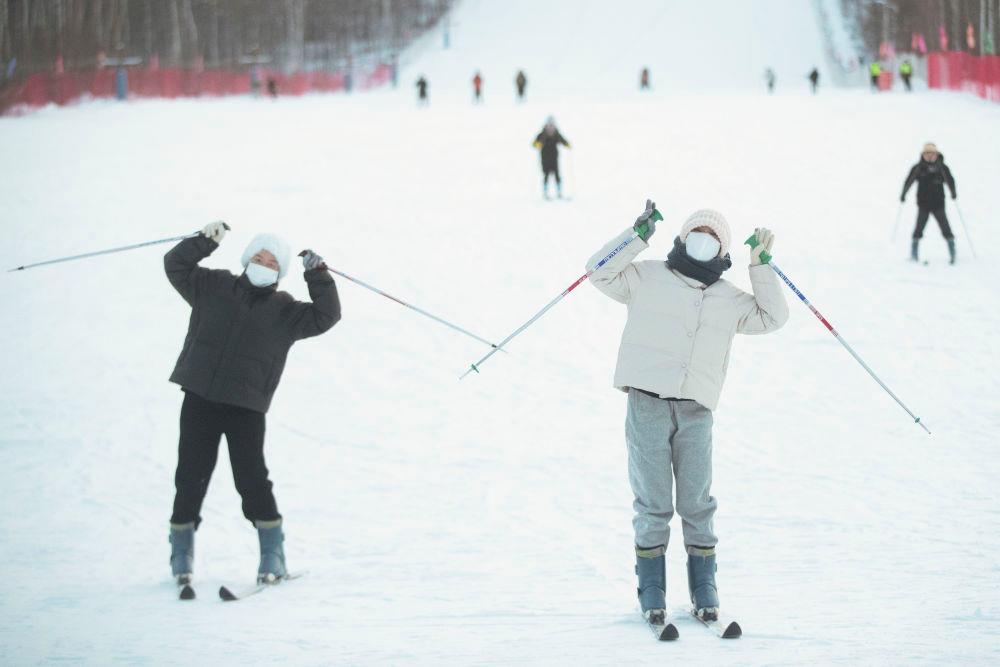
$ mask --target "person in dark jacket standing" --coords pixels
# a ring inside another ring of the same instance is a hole
[[[533,147],[540,150],[541,164],[543,175],[543,189],[545,198],[549,200],[548,183],[550,175],[554,176],[558,198],[562,197],[558,160],[559,160],[558,146],[561,144],[570,149],[570,144],[561,134],[555,125],[554,119],[550,115],[543,129],[536,137],[533,143]]]
[[[933,215],[948,246],[951,264],[955,263],[956,257],[955,240],[946,215],[944,185],[948,186],[953,200],[957,198],[956,184],[950,170],[934,143],[927,143],[923,148],[920,161],[912,167],[903,186],[900,201],[904,202],[908,191],[915,181],[918,185],[917,190],[918,213],[911,246],[911,259],[918,262],[918,247],[929,217]]]
[[[416,85],[418,92],[418,105],[425,106],[429,104],[428,91],[428,82],[425,77],[422,76],[417,80]]]
[[[291,257],[286,244],[277,237],[262,234],[254,238],[242,256],[244,271],[239,277],[227,271],[202,268],[198,263],[216,250],[227,229],[223,222],[208,224],[199,235],[182,241],[165,255],[164,264],[169,282],[192,308],[188,332],[170,381],[180,385],[185,394],[181,411],[178,462],[175,477],[176,492],[170,524],[171,568],[179,586],[189,584],[192,575],[194,533],[201,521],[200,511],[216,461],[222,435],[226,436],[235,485],[242,499],[243,514],[258,530],[261,554],[258,576],[259,583],[274,583],[287,576],[283,546],[282,516],[278,511],[264,459],[265,416],[279,382],[289,349],[296,341],[324,333],[340,320],[341,312],[337,288],[322,258],[307,249],[302,256],[312,303],[302,303],[277,288],[278,281],[286,274]]]
[[[525,94],[527,79],[523,70],[518,70],[515,80],[518,102],[523,101]]]
[[[811,91],[813,95],[817,94],[820,75],[818,69],[814,67],[810,72],[808,76],[809,82],[810,80]]]

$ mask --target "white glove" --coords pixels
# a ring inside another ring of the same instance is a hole
[[[217,221],[207,225],[201,230],[201,234],[207,238],[218,243],[220,243],[229,227],[224,221]]]
[[[751,266],[761,265],[761,255],[765,250],[770,256],[774,241],[774,234],[769,230],[765,228],[756,228],[755,233],[759,244],[751,250]]]
[[[300,255],[303,259],[303,263],[305,270],[324,269],[328,269],[323,258],[315,253],[311,250],[304,250]]]

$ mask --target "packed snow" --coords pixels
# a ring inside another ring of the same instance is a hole
[[[216,588],[252,582],[257,562],[256,534],[242,515],[226,457],[221,454],[196,538],[196,602],[179,602],[169,574],[167,540],[181,392],[166,381],[183,341],[189,310],[162,274],[162,246],[3,275],[5,347],[0,394],[0,548],[5,584],[0,601],[0,663],[253,664],[988,664],[1000,661],[1000,568],[997,344],[1000,270],[996,269],[1000,106],[951,93],[808,92],[798,79],[767,97],[759,80],[733,91],[656,88],[646,95],[618,82],[548,91],[529,68],[528,102],[513,100],[513,72],[491,41],[479,47],[506,70],[486,70],[486,103],[474,107],[468,80],[436,85],[435,68],[474,72],[471,44],[488,19],[482,6],[466,2],[453,20],[454,64],[428,45],[394,91],[299,98],[97,102],[0,121],[1,268],[192,232],[219,218],[233,229],[205,265],[237,271],[244,246],[257,232],[274,231],[325,256],[330,265],[492,340],[500,340],[579,276],[589,255],[632,223],[651,196],[665,216],[642,259],[664,257],[682,220],[697,207],[716,207],[728,217],[737,243],[761,225],[776,231],[775,261],[932,432],[927,436],[857,364],[789,290],[790,322],[773,336],[737,338],[713,436],[722,611],[740,620],[745,637],[722,642],[688,616],[681,540],[669,545],[667,598],[682,638],[657,644],[638,615],[624,438],[625,396],[610,386],[625,309],[584,284],[475,374],[457,379],[488,348],[348,281],[338,280],[345,316],[332,332],[294,347],[268,418],[267,458],[286,529],[288,565],[307,576],[235,604],[218,602]],[[948,201],[960,257],[953,267],[933,220],[920,247],[928,266],[907,261],[915,208],[912,190],[893,236],[902,181],[926,140],[936,141],[956,177],[963,220]],[[574,148],[562,155],[567,201],[543,201],[534,136],[550,112]],[[749,290],[747,247],[738,246],[727,278]],[[422,70],[431,80],[431,106],[418,109],[411,83]],[[297,266],[281,284],[300,299],[308,296]],[[521,6],[497,30],[531,18]]]

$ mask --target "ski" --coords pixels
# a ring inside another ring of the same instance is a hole
[[[218,593],[221,600],[227,602],[237,601],[257,594],[282,583],[282,582],[300,578],[306,574],[306,572],[288,574],[288,575],[272,583],[259,583],[236,592],[225,585],[220,586]]]
[[[644,616],[644,620],[656,639],[660,641],[672,641],[679,638],[679,633],[675,625],[666,618],[665,614],[651,614],[649,618]]]
[[[720,615],[716,620],[707,620],[698,616],[696,612],[692,609],[691,614],[705,626],[710,629],[719,637],[725,639],[734,639],[742,636],[742,630],[740,626],[736,621],[727,619]]]

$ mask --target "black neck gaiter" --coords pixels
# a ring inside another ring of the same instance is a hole
[[[717,257],[704,262],[693,259],[687,254],[685,246],[678,235],[674,241],[674,246],[668,255],[666,262],[669,268],[677,271],[683,275],[699,281],[709,286],[718,281],[724,271],[728,270],[732,265],[729,254],[723,257]]]

